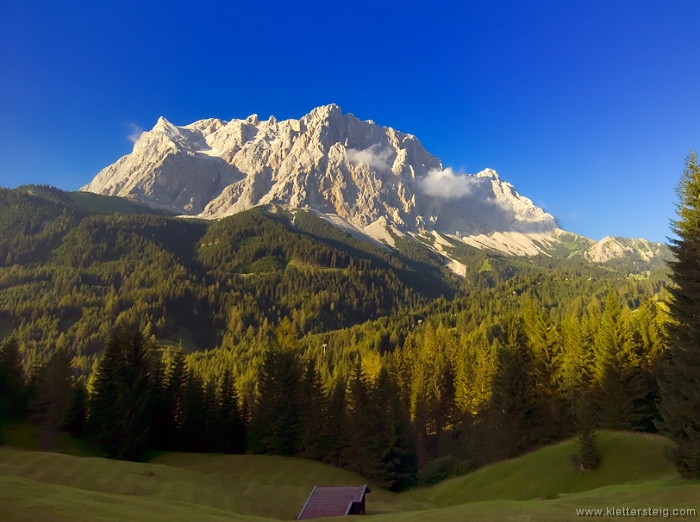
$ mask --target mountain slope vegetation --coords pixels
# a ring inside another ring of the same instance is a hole
[[[411,487],[431,461],[447,456],[460,460],[462,469],[474,469],[573,436],[582,403],[594,410],[600,428],[655,432],[658,419],[658,365],[664,349],[664,271],[631,274],[575,257],[567,260],[544,256],[521,258],[465,247],[459,253],[466,267],[463,279],[448,271],[439,255],[407,237],[396,241],[398,251],[357,239],[309,212],[262,206],[213,222],[151,214],[95,212],[97,194],[86,203],[50,188],[1,190],[0,220],[9,223],[0,245],[7,253],[0,269],[0,323],[9,336],[0,348],[0,372],[19,375],[9,386],[10,405],[0,404],[0,416],[37,421],[49,448],[52,430],[67,429],[90,440],[105,455],[138,458],[146,449],[267,453],[310,458],[355,471],[394,491]],[[114,419],[134,419],[131,433]],[[141,441],[136,449],[122,446],[135,437]],[[72,393],[70,412],[65,407],[67,393]],[[142,390],[132,401],[128,390]]]

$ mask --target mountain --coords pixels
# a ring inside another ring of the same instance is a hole
[[[354,234],[364,236],[395,248],[398,237],[418,238],[431,249],[446,256],[452,270],[463,274],[465,268],[449,253],[454,243],[516,255],[579,255],[598,263],[635,255],[649,262],[657,257],[663,248],[639,238],[632,243],[612,239],[597,247],[594,241],[559,230],[554,218],[518,192],[491,168],[474,175],[458,174],[443,166],[439,159],[427,152],[415,137],[344,113],[336,104],[316,108],[302,118],[278,121],[273,117],[261,122],[255,114],[243,120],[205,119],[180,128],[161,117],[151,131],[141,134],[132,152],[104,169],[81,191],[128,198],[183,215],[215,220],[256,206],[270,204],[313,212]]]

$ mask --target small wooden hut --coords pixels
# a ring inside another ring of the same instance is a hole
[[[350,515],[357,515],[365,513],[365,496],[370,490],[366,485],[361,486],[315,486],[308,498],[297,519],[298,520],[306,520],[323,517]]]

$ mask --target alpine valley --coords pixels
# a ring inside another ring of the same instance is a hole
[[[564,454],[574,442],[538,454],[526,473],[535,483],[553,458],[569,479],[553,479],[514,499],[527,499],[658,477],[619,472],[618,446],[651,447],[661,456],[665,443],[658,434],[660,360],[667,349],[668,247],[642,239],[606,238],[598,242],[560,229],[554,219],[490,169],[473,175],[455,173],[427,152],[415,137],[344,114],[336,104],[317,108],[298,120],[203,120],[179,127],[163,119],[137,139],[132,152],[101,171],[80,191],[68,192],[41,184],[0,190],[0,439],[8,444],[141,461],[148,450],[270,454],[313,459],[360,474],[375,487],[398,491],[423,486],[580,435],[585,442],[571,463]],[[265,499],[240,513],[271,516],[268,488]],[[604,434],[599,455],[593,430],[643,431],[646,435]],[[165,468],[140,473],[154,485]],[[281,461],[249,456],[248,465]],[[600,475],[581,474],[602,465]]]

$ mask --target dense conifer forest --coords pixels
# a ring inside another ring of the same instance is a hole
[[[578,434],[590,441],[579,465],[595,467],[594,428],[656,432],[668,416],[659,410],[659,377],[668,349],[668,273],[663,267],[590,264],[580,258],[513,258],[461,246],[459,253],[468,270],[464,279],[449,273],[438,256],[416,242],[401,241],[398,252],[353,237],[310,213],[258,208],[214,222],[176,218],[117,198],[85,198],[42,186],[0,191],[0,383],[2,419],[36,422],[47,450],[59,429],[92,442],[107,457],[138,460],[150,449],[232,453],[249,452],[301,456],[353,470],[390,489],[399,490],[469,470]]]

